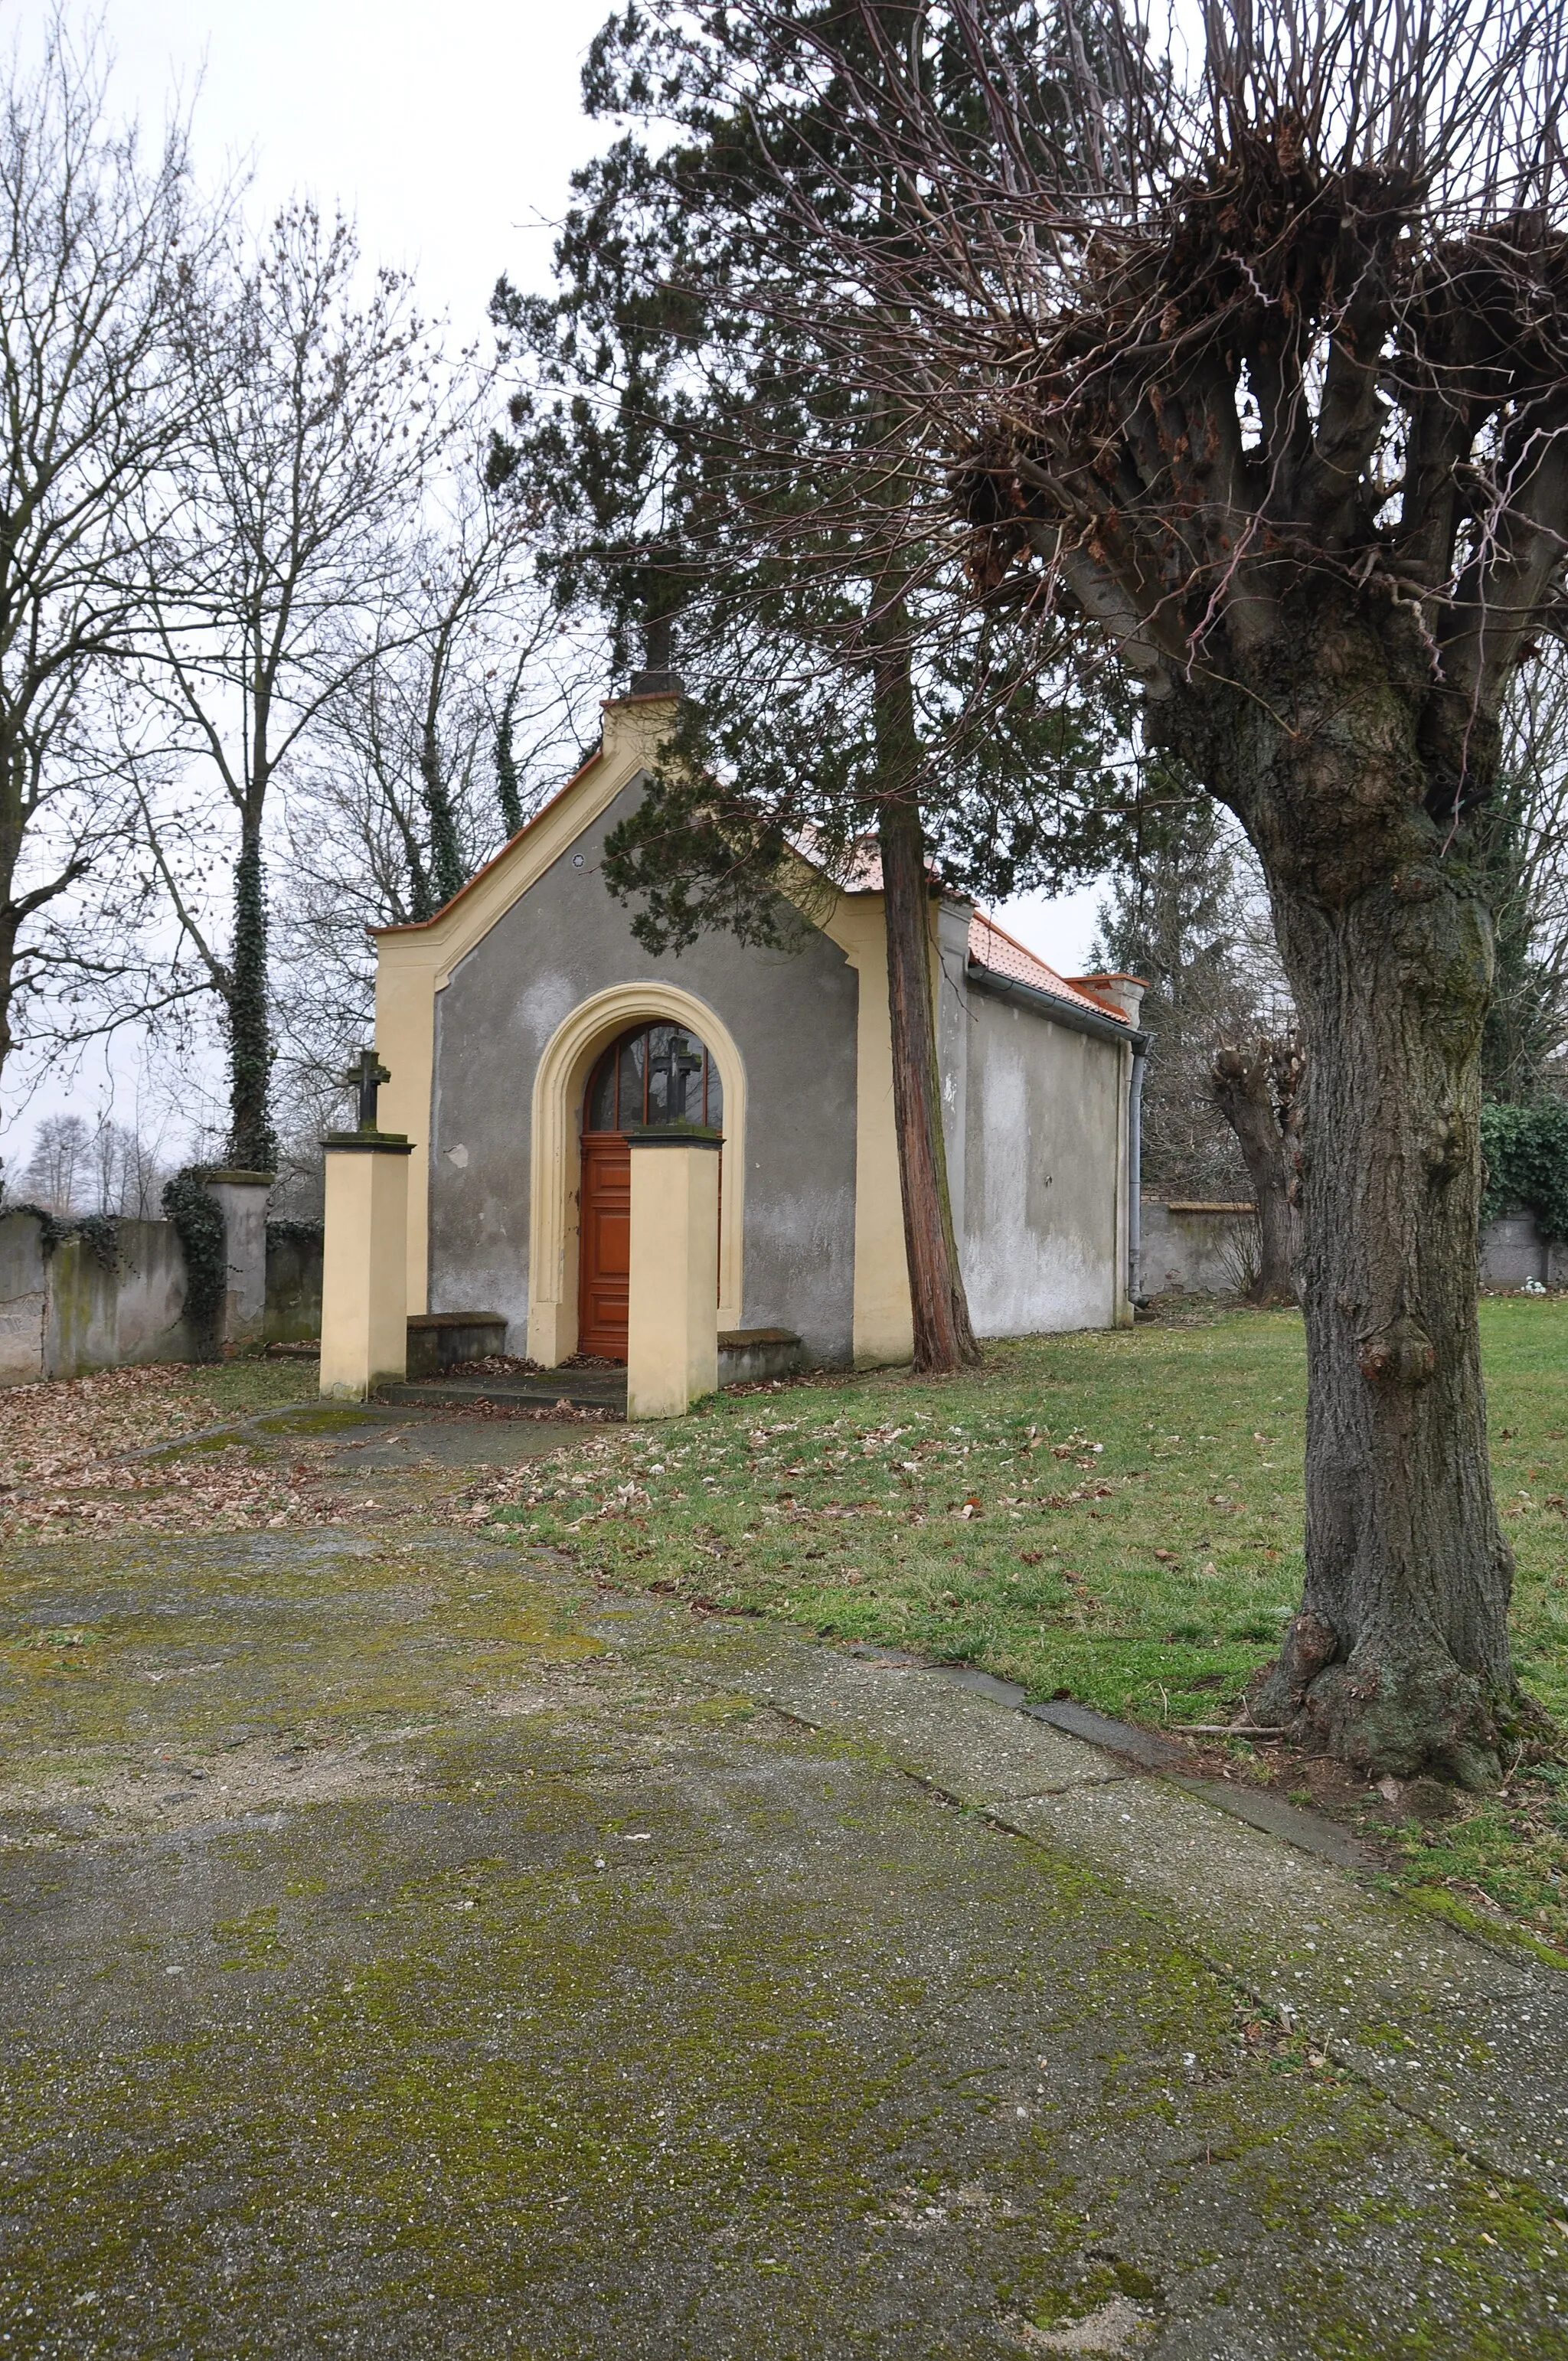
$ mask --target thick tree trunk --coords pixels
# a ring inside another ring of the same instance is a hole
[[[497,727],[494,748],[498,802],[508,840],[518,833],[523,825],[522,801],[514,750],[512,698],[509,697]]]
[[[1513,1679],[1508,1629],[1512,1563],[1492,1499],[1477,1322],[1480,1046],[1491,981],[1490,924],[1455,854],[1452,785],[1432,778],[1411,721],[1415,708],[1376,632],[1326,604],[1303,610],[1297,635],[1243,696],[1208,690],[1173,699],[1168,738],[1239,814],[1262,860],[1305,1051],[1298,1270],[1307,1335],[1306,1577],[1300,1609],[1252,1701],[1258,1719],[1292,1726],[1305,1741],[1369,1773],[1433,1772],[1473,1786],[1495,1780],[1510,1744],[1546,1725]]]
[[[272,1170],[277,1161],[277,1142],[270,1114],[271,1046],[269,1016],[268,918],[259,820],[243,822],[241,849],[236,873],[234,932],[225,1005],[230,1052],[231,1123],[228,1153],[234,1165],[244,1170]]]
[[[438,737],[433,724],[427,720],[422,738],[420,762],[422,792],[430,834],[431,868],[439,902],[444,906],[460,891],[467,877],[459,845],[455,817],[443,770]]]
[[[1254,1190],[1258,1230],[1259,1267],[1248,1296],[1256,1304],[1294,1301],[1291,1268],[1293,1241],[1287,1148],[1274,1104],[1272,1044],[1266,1041],[1245,1051],[1230,1045],[1216,1052],[1210,1079],[1213,1102],[1234,1131]]]
[[[946,1168],[934,1017],[929,931],[930,887],[926,873],[924,835],[917,809],[912,804],[888,803],[878,815],[883,886],[894,1104],[913,1324],[915,1368],[924,1372],[949,1371],[979,1362],[954,1237]]]
[[[1429,871],[1377,885],[1339,911],[1281,904],[1283,948],[1308,1042],[1302,1269],[1310,1371],[1307,1464],[1307,1575],[1302,1604],[1262,1704],[1277,1713],[1301,1713],[1315,1741],[1367,1769],[1407,1773],[1431,1768],[1472,1785],[1496,1778],[1506,1737],[1520,1718],[1507,1632],[1512,1563],[1492,1501],[1476,1312],[1480,1040],[1491,967],[1485,911]]]
[[[883,877],[894,1106],[913,1330],[913,1367],[923,1373],[947,1372],[979,1363],[980,1352],[972,1331],[952,1224],[941,1109],[930,950],[931,893],[917,787],[921,758],[911,670],[911,626],[902,594],[887,589],[868,617],[868,635],[877,653],[872,676],[878,782],[878,834]]]

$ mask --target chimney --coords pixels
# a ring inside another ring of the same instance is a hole
[[[645,631],[645,665],[631,674],[630,691],[630,696],[681,696],[684,686],[673,665],[673,625],[668,615],[649,618]]]

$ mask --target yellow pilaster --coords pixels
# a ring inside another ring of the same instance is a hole
[[[393,1136],[343,1134],[325,1139],[325,1191],[320,1389],[323,1398],[365,1400],[379,1384],[400,1381],[406,1375],[408,1301],[407,1246],[411,1144]]]
[[[684,1415],[693,1401],[716,1390],[718,1380],[718,1250],[719,1139],[667,1133],[631,1137],[628,1370],[628,1417],[659,1419]]]
[[[820,924],[858,972],[855,1251],[852,1349],[857,1367],[907,1363],[913,1352],[913,1328],[894,1112],[883,896],[877,895],[842,895]]]

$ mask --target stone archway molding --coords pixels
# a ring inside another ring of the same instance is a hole
[[[692,994],[665,983],[617,985],[584,1000],[557,1027],[538,1062],[533,1085],[531,1159],[528,1354],[543,1367],[554,1367],[575,1351],[577,1339],[578,1266],[579,1109],[596,1057],[618,1036],[640,1022],[673,1022],[697,1035],[718,1063],[724,1095],[725,1137],[721,1157],[718,1329],[740,1327],[743,1290],[746,1078],[738,1046],[718,1013]]]

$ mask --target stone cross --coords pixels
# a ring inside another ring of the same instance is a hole
[[[700,1073],[703,1062],[702,1055],[683,1045],[685,1038],[677,1031],[672,1034],[669,1047],[663,1060],[666,1075],[667,1113],[671,1120],[678,1120],[684,1115],[685,1081],[688,1074]]]
[[[391,1080],[389,1070],[379,1063],[373,1047],[362,1049],[356,1065],[342,1079],[345,1085],[356,1090],[358,1094],[358,1129],[362,1132],[375,1132],[378,1128],[378,1093],[379,1085]]]

